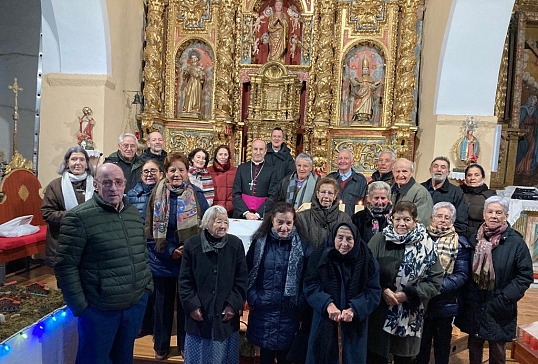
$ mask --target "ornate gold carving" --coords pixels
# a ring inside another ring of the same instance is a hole
[[[495,101],[495,111],[494,113],[497,117],[499,122],[502,122],[505,118],[505,107],[507,87],[508,73],[508,50],[509,40],[508,35],[505,40],[504,48],[499,71],[498,79],[498,83]]]
[[[361,30],[365,30],[369,31],[378,29],[378,22],[385,20],[385,2],[381,0],[351,0],[350,5],[350,14],[349,21],[355,23],[355,29],[359,31]]]
[[[392,150],[394,150],[398,158],[406,158],[413,161],[414,144],[414,140],[417,127],[413,127],[407,124],[399,124],[397,123],[392,127],[393,131],[393,139],[391,145]]]
[[[214,137],[212,133],[197,131],[184,131],[183,128],[176,128],[170,127],[165,129],[165,137],[169,150],[178,151],[188,154],[189,152],[198,147],[202,148],[208,151],[211,156],[213,153],[213,149],[216,145],[214,142]]]
[[[356,136],[361,139],[352,139],[348,138],[341,140],[338,136],[334,136],[332,142],[331,154],[332,156],[330,166],[331,164],[331,170],[337,170],[336,157],[340,150],[347,149],[353,153],[354,163],[352,167],[356,170],[366,174],[371,174],[376,168],[377,159],[380,153],[384,150],[392,150],[392,148],[387,146],[384,142],[384,137],[380,135],[372,135],[367,137],[363,136]]]
[[[415,69],[417,65],[417,56],[415,53],[415,48],[417,44],[417,34],[416,29],[418,0],[400,0],[401,17],[400,46],[396,70],[397,75],[396,80],[394,98],[395,98],[394,111],[394,121],[399,124],[412,125],[413,122],[411,114],[415,106],[415,98],[413,93],[416,89]]]
[[[203,28],[204,20],[210,19],[210,8],[208,0],[183,0],[179,2],[179,12],[178,19],[184,22],[184,26],[186,29],[197,28]]]
[[[33,170],[33,164],[31,161],[27,161],[22,155],[19,151],[15,151],[12,157],[11,161],[7,166],[5,171],[5,175],[6,174],[13,170],[18,169],[24,169]]]
[[[145,111],[142,117],[142,129],[147,132],[152,129],[153,119],[152,115],[162,112],[162,102],[161,95],[163,88],[163,64],[162,60],[164,23],[163,22],[164,0],[151,0],[148,4],[147,26],[145,34],[146,44],[144,50],[144,56],[145,64],[143,73],[145,82],[145,86],[143,91],[145,103]]]

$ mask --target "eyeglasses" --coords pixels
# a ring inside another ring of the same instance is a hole
[[[135,144],[129,144],[124,143],[120,144],[120,146],[121,148],[126,150],[128,149],[132,149],[136,150],[137,149],[137,145]]]
[[[103,187],[108,188],[112,187],[112,185],[114,185],[119,188],[123,187],[125,185],[126,181],[124,180],[106,180],[100,181],[95,179],[95,181],[103,186]]]
[[[436,219],[441,220],[449,221],[451,220],[451,216],[447,215],[438,214],[434,216]]]
[[[153,168],[151,169],[145,169],[141,172],[145,175],[149,175],[150,174],[155,175],[160,171],[157,169]]]

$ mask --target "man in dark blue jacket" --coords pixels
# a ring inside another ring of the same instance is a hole
[[[284,135],[283,131],[280,127],[276,127],[272,130],[271,137],[271,142],[267,143],[267,151],[265,157],[266,163],[274,167],[276,171],[276,178],[279,184],[283,178],[295,172],[296,168],[295,163],[290,150],[284,141]]]

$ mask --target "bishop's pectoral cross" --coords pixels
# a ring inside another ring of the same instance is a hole
[[[256,185],[256,181],[253,180],[249,183],[250,191],[253,191],[253,189]]]
[[[15,95],[14,106],[13,118],[14,122],[13,139],[13,155],[15,155],[15,153],[18,149],[17,142],[17,128],[19,116],[18,111],[18,95],[19,91],[23,91],[23,88],[19,87],[17,82],[17,78],[14,78],[14,84],[12,85],[8,85],[8,88],[13,91]]]

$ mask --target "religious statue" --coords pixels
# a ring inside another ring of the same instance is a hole
[[[286,45],[289,29],[289,17],[283,10],[283,0],[276,0],[274,6],[275,8],[269,17],[268,22],[268,38],[269,48],[268,61],[278,61],[284,63],[286,54]]]
[[[464,121],[464,125],[465,135],[462,139],[459,145],[459,160],[463,162],[467,165],[478,161],[479,153],[479,143],[475,136],[474,137],[474,132],[477,128],[477,122],[473,117]]]
[[[92,135],[92,130],[95,124],[92,114],[94,113],[90,107],[84,107],[82,110],[83,116],[79,118],[79,133],[78,137],[79,143],[84,139],[89,140],[93,140]]]
[[[516,161],[516,173],[521,174],[529,175],[533,174],[538,163],[538,126],[538,97],[535,95],[530,95],[525,103],[520,108],[520,121],[519,125],[520,129],[525,132],[524,137],[518,141],[518,145]]]
[[[201,111],[202,90],[205,79],[205,73],[199,52],[193,49],[189,54],[189,60],[187,61],[187,65],[183,70],[183,75],[186,81],[184,88],[185,94],[183,105],[183,111],[186,112],[200,113]]]
[[[373,113],[375,91],[380,84],[380,80],[376,82],[370,74],[369,61],[365,55],[362,62],[362,76],[350,79],[351,87],[351,94],[354,98],[352,123],[365,123],[371,120]]]

